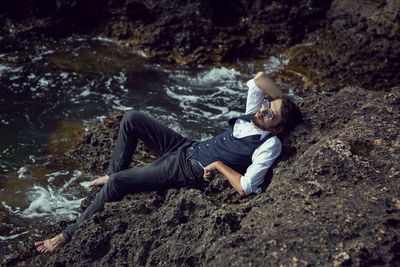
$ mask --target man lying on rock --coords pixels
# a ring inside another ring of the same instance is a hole
[[[241,196],[262,192],[260,186],[263,182],[267,171],[281,152],[282,146],[277,134],[290,131],[301,118],[300,110],[289,97],[285,96],[280,88],[263,72],[259,72],[253,79],[247,82],[248,91],[245,115],[229,120],[229,128],[221,134],[206,141],[196,142],[189,140],[165,126],[145,115],[135,111],[126,112],[120,124],[119,134],[114,147],[107,174],[92,181],[88,186],[104,185],[95,199],[80,216],[75,223],[70,225],[60,234],[52,238],[35,243],[37,250],[42,253],[50,253],[58,250],[67,242],[69,242],[80,224],[91,215],[103,209],[105,202],[117,201],[122,199],[126,194],[148,190],[152,190],[190,185],[201,183],[203,179],[210,181],[217,173],[221,173]],[[146,166],[129,168],[139,138],[161,157]],[[269,103],[265,95],[275,99]]]

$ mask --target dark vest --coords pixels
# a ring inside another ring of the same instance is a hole
[[[260,140],[260,134],[253,135],[242,138],[235,138],[233,135],[233,125],[237,119],[241,119],[249,121],[254,114],[246,114],[248,115],[243,115],[237,118],[230,119],[228,122],[230,126],[226,131],[208,140],[196,143],[193,148],[197,149],[191,157],[197,160],[205,167],[215,161],[220,161],[241,174],[244,174],[246,170],[252,163],[252,155],[254,151],[258,147],[272,136],[272,133]]]

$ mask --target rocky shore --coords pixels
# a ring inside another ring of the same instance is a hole
[[[238,58],[255,57],[263,58],[280,54],[290,59],[290,63],[273,76],[285,84],[297,79],[305,93],[298,103],[305,119],[290,135],[283,138],[284,152],[269,173],[263,194],[240,198],[222,176],[198,188],[185,188],[128,195],[120,202],[108,203],[104,210],[83,223],[71,242],[54,255],[39,255],[31,244],[21,247],[16,255],[5,262],[5,266],[126,266],[158,265],[209,266],[321,266],[400,266],[400,130],[399,21],[400,4],[396,0],[358,2],[353,0],[305,1],[294,4],[290,1],[221,1],[217,2],[207,1],[89,1],[29,1],[21,8],[13,1],[5,0],[0,5],[1,32],[20,36],[86,34],[108,36],[124,42],[136,49],[142,49],[150,58],[186,64],[226,64]],[[69,156],[83,163],[87,172],[102,174],[106,168],[122,113],[113,113],[99,125],[94,125],[81,138],[77,146],[69,152]],[[156,157],[142,145],[140,152],[132,164],[142,164]],[[48,228],[44,236],[52,236],[64,228],[68,221]],[[88,205],[96,192],[92,192],[82,204],[82,208]]]
[[[6,265],[33,266],[86,266],[90,265],[133,266],[149,265],[220,266],[266,265],[305,266],[321,265],[348,266],[397,266],[400,262],[400,197],[399,193],[400,163],[400,91],[384,92],[370,92],[360,88],[348,87],[336,93],[325,93],[304,97],[299,103],[304,114],[304,122],[283,140],[285,151],[269,174],[265,192],[240,199],[222,176],[201,188],[185,188],[128,195],[120,202],[106,204],[105,210],[84,222],[71,242],[53,256],[40,255],[29,245]],[[104,173],[122,113],[116,113],[94,126],[83,136],[75,149],[71,150],[70,155],[83,163],[87,170],[96,173]],[[52,236],[63,228],[64,224],[48,228],[48,236]],[[83,209],[94,196],[94,191],[83,204]],[[135,164],[152,159],[135,158]]]

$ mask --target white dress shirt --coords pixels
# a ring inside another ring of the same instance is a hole
[[[254,151],[252,157],[252,164],[247,169],[245,174],[240,179],[241,185],[247,195],[254,193],[258,194],[262,192],[259,186],[264,182],[264,178],[268,170],[272,165],[275,160],[280,154],[282,150],[282,144],[278,137],[272,136]],[[247,82],[247,86],[249,87],[246,105],[246,114],[255,113],[261,108],[264,94],[260,88],[255,83],[253,79]],[[255,128],[252,122],[250,122],[239,119],[235,122],[233,129],[233,136],[237,138],[242,138],[250,135],[261,134],[260,139],[264,138],[270,132],[261,130]]]

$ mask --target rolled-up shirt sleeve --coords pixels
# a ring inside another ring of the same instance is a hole
[[[253,78],[247,82],[248,90],[246,102],[246,114],[253,113],[254,113],[259,109],[261,108],[262,102],[265,94],[262,91],[255,83]]]
[[[281,142],[278,137],[274,136],[265,141],[260,147],[255,150],[252,156],[252,163],[247,169],[245,174],[241,177],[240,182],[242,187],[247,195],[254,193],[258,194],[261,193],[261,189],[259,186],[264,182],[265,176],[268,170],[272,165],[276,159],[280,154],[282,150],[282,146]]]

